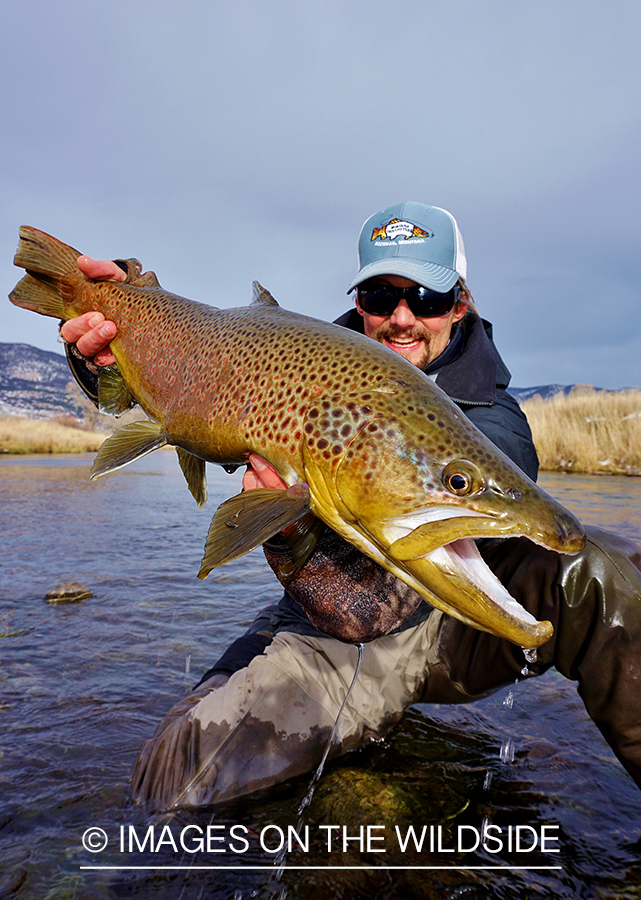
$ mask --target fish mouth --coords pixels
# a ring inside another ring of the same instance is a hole
[[[434,550],[421,560],[420,568],[424,578],[428,577],[434,605],[468,625],[506,639],[527,649],[534,649],[551,639],[554,626],[548,621],[539,621],[515,600],[483,560],[473,539],[461,538]]]
[[[431,605],[473,627],[510,641],[527,649],[537,648],[550,639],[554,629],[549,621],[538,621],[512,596],[487,565],[476,546],[475,539],[493,537],[525,537],[551,550],[573,554],[580,551],[585,543],[585,534],[578,520],[565,510],[556,518],[554,529],[517,528],[500,516],[496,518],[468,510],[446,509],[436,507],[400,521],[388,522],[383,540],[378,536],[379,547],[387,543],[383,565],[408,583]]]

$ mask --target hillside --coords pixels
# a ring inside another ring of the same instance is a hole
[[[26,344],[0,343],[0,414],[19,416],[36,419],[47,419],[56,416],[70,416],[83,419],[85,410],[79,391],[68,388],[70,383],[75,386],[64,355],[38,349]]]

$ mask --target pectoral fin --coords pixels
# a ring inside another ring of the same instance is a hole
[[[207,501],[206,465],[205,461],[195,456],[182,448],[178,447],[176,449],[181,468],[185,476],[190,491],[197,503],[199,509],[203,507]]]
[[[266,541],[309,510],[309,492],[306,485],[298,484],[286,490],[260,489],[244,492],[224,502],[215,513],[206,539],[205,550],[198,577],[204,579],[212,569],[240,557]]]
[[[121,468],[130,463],[167,444],[166,439],[159,424],[151,421],[141,421],[129,424],[118,430],[101,445],[90,471],[90,478],[94,479],[108,472]]]
[[[113,364],[100,369],[98,394],[99,408],[101,412],[119,416],[133,407],[137,402],[127,387],[117,365]]]

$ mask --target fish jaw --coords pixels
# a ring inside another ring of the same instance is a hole
[[[553,627],[549,621],[538,621],[513,598],[483,560],[474,541],[463,538],[438,548],[412,564],[413,574],[420,575],[421,581],[429,583],[433,593],[438,599],[437,607],[468,625],[510,641],[526,649],[535,649],[549,640],[553,633]]]

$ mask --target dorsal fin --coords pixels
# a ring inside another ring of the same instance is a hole
[[[263,288],[261,284],[257,281],[253,281],[252,285],[253,293],[252,305],[261,304],[278,307],[279,305],[267,289]]]
[[[153,271],[149,271],[142,274],[135,279],[131,281],[132,285],[140,287],[161,287],[161,286],[156,275]]]

